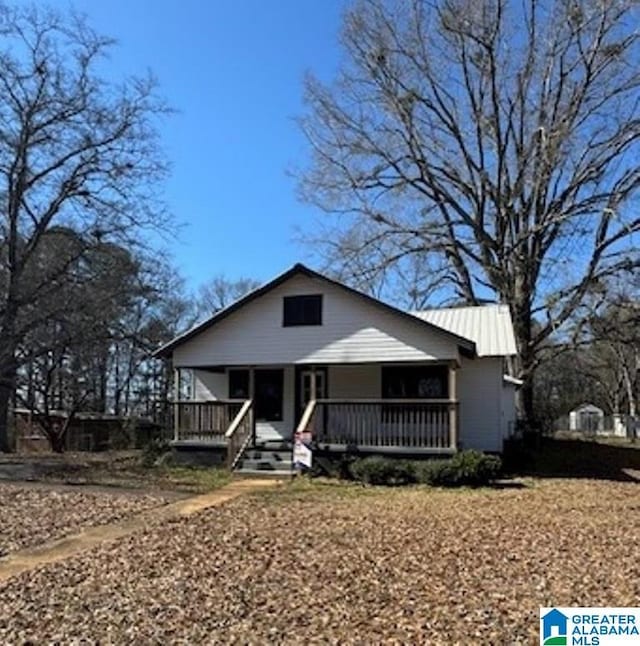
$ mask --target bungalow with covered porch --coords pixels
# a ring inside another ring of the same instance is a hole
[[[171,359],[179,385],[187,375],[191,386],[186,400],[177,386],[174,404],[174,447],[191,451],[222,450],[230,467],[238,466],[249,450],[277,445],[279,449],[289,446],[296,431],[310,434],[313,446],[323,450],[406,455],[447,455],[465,447],[498,453],[515,422],[515,390],[519,382],[505,374],[505,359],[515,353],[515,342],[508,307],[499,305],[441,309],[409,313],[400,310],[299,264],[159,349],[157,354]]]

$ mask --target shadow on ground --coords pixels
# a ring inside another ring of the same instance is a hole
[[[613,445],[589,440],[542,438],[536,448],[512,447],[505,455],[505,465],[508,472],[514,475],[541,477],[602,479],[616,481],[640,482],[640,444]]]

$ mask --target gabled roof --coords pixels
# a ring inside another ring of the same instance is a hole
[[[251,292],[184,333],[178,336],[154,352],[154,356],[170,356],[175,348],[215,325],[246,305],[276,288],[295,276],[300,275],[319,280],[341,289],[357,298],[362,299],[375,306],[400,317],[422,325],[430,331],[445,335],[457,343],[463,353],[473,356],[477,355],[475,342],[458,334],[392,306],[308,268],[302,264],[298,263],[271,281]]]
[[[589,411],[594,412],[603,413],[602,409],[594,404],[585,402],[574,408],[573,408],[571,412],[580,413],[578,412]]]
[[[412,312],[419,318],[475,342],[478,356],[511,356],[517,353],[515,338],[509,309],[507,305],[492,304],[488,305],[434,309]]]

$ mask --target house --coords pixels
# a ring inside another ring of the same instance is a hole
[[[137,417],[126,418],[110,414],[85,411],[77,411],[70,422],[64,438],[65,451],[102,451],[115,448],[144,447],[151,439],[161,437],[161,426],[149,419]],[[13,412],[13,423],[15,447],[18,452],[29,453],[48,452],[51,446],[44,429],[45,414],[25,408],[15,408]],[[68,412],[60,410],[52,410],[47,414],[48,422],[59,429],[65,424],[68,418]]]
[[[505,374],[505,359],[517,353],[508,307],[500,305],[443,309],[410,313],[397,309],[299,264],[160,348],[155,355],[171,358],[178,385],[186,373],[191,381],[190,397],[184,401],[176,390],[174,409],[175,446],[181,450],[224,447],[232,467],[248,447],[268,443],[290,443],[296,431],[310,434],[314,447],[328,451],[353,451],[411,455],[448,455],[463,447],[499,452],[515,421],[515,390],[521,382]]]

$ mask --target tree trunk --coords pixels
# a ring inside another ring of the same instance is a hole
[[[635,375],[632,376],[627,366],[623,366],[623,372],[624,382],[626,394],[628,405],[628,412],[631,417],[636,417],[636,409],[635,394],[633,384],[633,379]]]
[[[70,414],[60,426],[60,422],[54,422],[46,413],[42,420],[44,429],[50,444],[51,450],[56,453],[64,453],[66,446],[66,436],[74,415]]]
[[[518,377],[524,381],[523,385],[517,391],[516,405],[519,419],[528,427],[536,424],[534,408],[533,387],[533,380],[536,364],[536,358],[533,346],[531,307],[529,292],[525,285],[521,285],[516,294],[511,307],[511,312],[513,320],[515,338],[518,351],[516,362],[518,369]]]
[[[9,430],[11,405],[15,392],[16,374],[17,370],[14,359],[9,353],[5,353],[0,360],[0,451],[5,453],[10,452],[11,448],[9,444]]]
[[[13,393],[13,382],[10,377],[4,370],[3,374],[0,378],[0,452],[7,453],[10,451],[9,440],[9,430],[10,404]]]
[[[519,418],[528,426],[531,426],[536,424],[534,409],[533,388],[533,380],[530,378],[522,380],[524,381],[522,386],[518,389],[516,399],[516,405]]]
[[[52,451],[59,454],[64,452],[65,448],[65,434],[59,433],[52,433],[49,437],[49,439]]]

